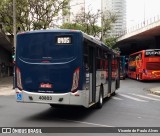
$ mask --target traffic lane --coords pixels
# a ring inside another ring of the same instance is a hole
[[[154,126],[158,126],[160,125],[159,110],[160,112],[159,103],[151,102],[152,103],[136,102],[132,101],[129,99],[124,99],[123,101],[119,101],[112,99],[110,99],[106,100],[104,104],[102,109],[98,110],[94,109],[88,109],[73,107],[75,108],[66,108],[58,109],[50,108],[49,105],[43,104],[30,104],[16,103],[14,97],[9,96],[11,97],[4,97],[0,100],[2,100],[1,117],[0,115],[1,121],[1,126],[5,126],[4,124],[11,126],[15,126],[20,127],[20,126],[29,127],[31,126],[36,127],[34,126],[44,127],[44,126],[48,127],[52,126],[53,127],[63,127],[67,126],[76,127],[85,127],[89,126],[92,127],[115,126],[119,127],[134,126],[132,127],[138,126],[143,127],[147,126],[149,127]],[[120,93],[118,90],[116,97]]]
[[[17,103],[15,100],[14,96],[8,96],[2,97],[1,95],[0,100],[1,105],[0,118],[0,125],[1,127],[5,126],[22,127],[29,127],[33,126],[42,127],[46,126],[47,127],[81,127],[107,127],[111,125],[104,124],[100,124],[92,122],[87,122],[85,121],[88,116],[92,116],[93,113],[97,111],[98,110],[92,109],[88,109],[75,107],[71,108],[72,107],[64,108],[52,108],[48,105],[44,104],[37,104],[31,103],[33,104],[21,103]]]
[[[6,126],[10,125],[19,127],[20,126],[32,126],[30,125],[37,126],[78,126],[100,126],[98,127],[105,126],[131,126],[135,127],[136,126],[159,126],[159,111],[160,111],[159,107],[159,103],[152,101],[147,103],[141,102],[136,102],[132,100],[125,98],[121,96],[122,93],[126,95],[129,93],[144,94],[144,96],[147,92],[143,90],[144,86],[144,82],[137,82],[137,81],[129,79],[121,82],[121,88],[117,92],[117,96],[120,100],[110,99],[106,100],[104,104],[102,109],[98,110],[94,109],[88,109],[73,107],[75,108],[66,108],[58,109],[50,108],[50,106],[45,104],[36,104],[16,103],[14,96],[2,97],[1,95],[0,99],[1,103],[0,108],[2,109],[0,113],[1,115],[0,117],[2,121],[2,125],[6,124]],[[152,83],[147,86],[148,87],[155,85],[155,83]]]
[[[120,86],[119,90],[122,92],[135,92],[139,94],[143,94],[146,93],[147,90],[151,88],[160,87],[160,81],[139,81],[132,79],[127,78],[124,80],[120,80]]]
[[[115,97],[118,97],[122,99],[120,100],[113,100],[113,98],[108,102],[107,102],[105,107],[103,107],[103,110],[106,111],[106,119],[104,119],[108,124],[113,125],[117,127],[127,127],[125,126],[132,127],[151,127],[151,126],[155,127],[160,126],[160,108],[159,106],[160,102],[154,101],[142,102],[136,101],[126,98],[120,96],[118,91],[117,94]],[[105,113],[103,112],[99,113],[101,114]],[[103,123],[102,120],[101,123]],[[110,105],[112,106],[109,106]]]

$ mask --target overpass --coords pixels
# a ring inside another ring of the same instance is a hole
[[[12,45],[13,46],[9,38],[4,32],[1,28],[0,31],[0,47],[4,48],[6,50],[11,53],[12,49]]]
[[[120,36],[117,41],[116,47],[119,47],[121,52],[121,55],[128,55],[134,52],[145,49],[151,49],[153,48],[160,49],[160,17],[158,16],[146,21],[136,26],[131,28],[131,29],[126,32],[120,34]]]
[[[12,69],[12,45],[13,47],[12,43],[8,37],[4,32],[1,27],[0,29],[0,78],[6,76],[8,76],[12,75],[13,70]]]

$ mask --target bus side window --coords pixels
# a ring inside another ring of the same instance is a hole
[[[84,43],[84,49],[83,53],[84,61],[84,67],[87,73],[88,71],[89,73],[89,47],[85,41]]]
[[[103,50],[99,48],[97,48],[96,53],[96,65],[97,65],[96,69],[100,70],[104,70],[105,68],[105,52],[103,52]]]
[[[86,71],[89,71],[89,67],[88,56],[84,56],[84,66]]]

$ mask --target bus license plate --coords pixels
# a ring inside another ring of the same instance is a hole
[[[52,84],[48,83],[41,83],[40,86],[40,88],[52,88]]]
[[[39,100],[52,100],[52,96],[39,96]]]

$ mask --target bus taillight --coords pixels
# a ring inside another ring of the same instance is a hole
[[[16,68],[17,81],[17,85],[20,90],[24,89],[22,88],[21,75],[20,69],[17,67]]]
[[[79,76],[80,68],[78,67],[74,72],[73,76],[73,80],[71,92],[73,93],[76,92],[79,84]]]

